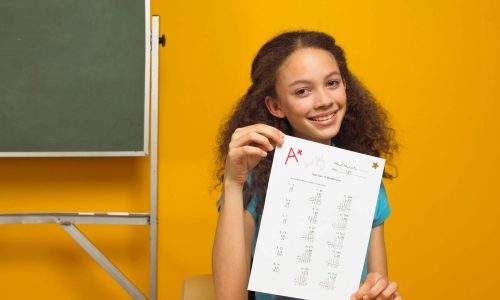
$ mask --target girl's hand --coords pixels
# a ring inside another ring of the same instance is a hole
[[[243,186],[247,178],[249,171],[255,167],[259,163],[261,159],[267,156],[267,152],[272,151],[275,145],[281,145],[284,141],[284,134],[277,129],[271,126],[263,124],[256,124],[236,129],[231,138],[229,145],[228,154],[226,159],[224,175],[224,183],[237,184]]]
[[[402,298],[398,292],[397,293],[398,286],[396,282],[390,281],[387,277],[375,272],[368,274],[365,281],[355,293],[351,296],[351,300],[365,300],[369,299],[382,300],[389,300],[387,299],[396,300],[402,300]]]

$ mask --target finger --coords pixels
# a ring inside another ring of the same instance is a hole
[[[351,300],[359,300],[363,299],[363,296],[367,294],[367,293],[370,289],[372,285],[369,281],[365,280],[365,281],[355,293],[351,296]]]
[[[248,145],[252,146],[257,147],[265,151],[273,151],[274,147],[269,139],[265,136],[257,132],[253,131],[250,131],[244,134],[241,134],[237,137],[231,140],[230,145],[229,143],[229,148],[237,148],[243,146],[248,146]]]
[[[386,278],[382,277],[374,283],[372,287],[369,289],[365,295],[369,296],[365,299],[375,299],[378,295],[382,293],[388,285],[388,282]]]
[[[267,152],[257,147],[249,146],[244,146],[231,150],[228,155],[229,156],[236,160],[237,160],[245,156],[250,156],[265,157],[267,156]]]
[[[376,272],[373,272],[368,274],[363,283],[358,290],[353,296],[357,297],[354,299],[363,299],[363,297],[363,296],[367,296],[364,299],[368,299],[368,295],[367,294],[368,292],[377,281],[383,277],[382,275]]]
[[[237,138],[248,133],[249,132],[256,132],[267,137],[269,139],[275,144],[281,145],[284,141],[284,135],[281,131],[276,128],[269,125],[263,124],[256,124],[248,126],[242,128],[238,128],[233,135]]]
[[[398,293],[400,292],[395,292],[395,295],[394,300],[402,300],[402,296]]]
[[[390,296],[397,293],[398,285],[396,282],[390,282],[389,284],[382,293],[382,295],[384,298],[391,299]]]
[[[267,137],[273,144],[274,145],[282,145],[284,141],[284,136],[283,132],[282,132],[276,128],[275,127],[264,124],[255,124],[256,131],[261,134]]]

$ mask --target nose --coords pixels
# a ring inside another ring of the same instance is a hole
[[[332,96],[326,88],[320,88],[322,89],[318,89],[317,97],[316,97],[314,105],[316,109],[325,108],[327,108],[333,105],[334,101]]]

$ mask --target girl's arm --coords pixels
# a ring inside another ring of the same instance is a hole
[[[234,300],[247,299],[247,288],[250,270],[251,245],[255,228],[255,222],[252,215],[243,207],[243,188],[249,173],[260,161],[263,157],[267,156],[267,152],[274,149],[274,144],[283,144],[283,134],[275,128],[267,125],[258,124],[236,129],[232,136],[225,164],[222,200],[214,243],[213,254],[213,268],[215,291],[218,300]]]
[[[372,229],[370,241],[370,246],[368,254],[368,274],[364,282],[356,292],[351,296],[351,300],[364,300],[371,299],[384,300],[388,299],[403,300],[397,291],[398,287],[397,283],[389,280],[388,278],[387,265],[387,261],[384,237],[384,224],[382,224]]]
[[[384,223],[372,229],[370,240],[370,246],[368,254],[368,273],[372,273],[375,272],[387,277],[388,276],[387,267],[387,261],[385,245],[384,236]]]
[[[247,299],[247,286],[250,269],[251,245],[255,226],[255,222],[252,215],[243,208],[242,190],[236,187],[224,185],[222,204],[220,209],[213,251],[213,269],[215,288],[217,299]]]

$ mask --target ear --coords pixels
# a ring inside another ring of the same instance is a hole
[[[270,96],[266,96],[265,99],[265,103],[270,113],[274,116],[278,118],[285,118],[285,115],[278,100]]]

